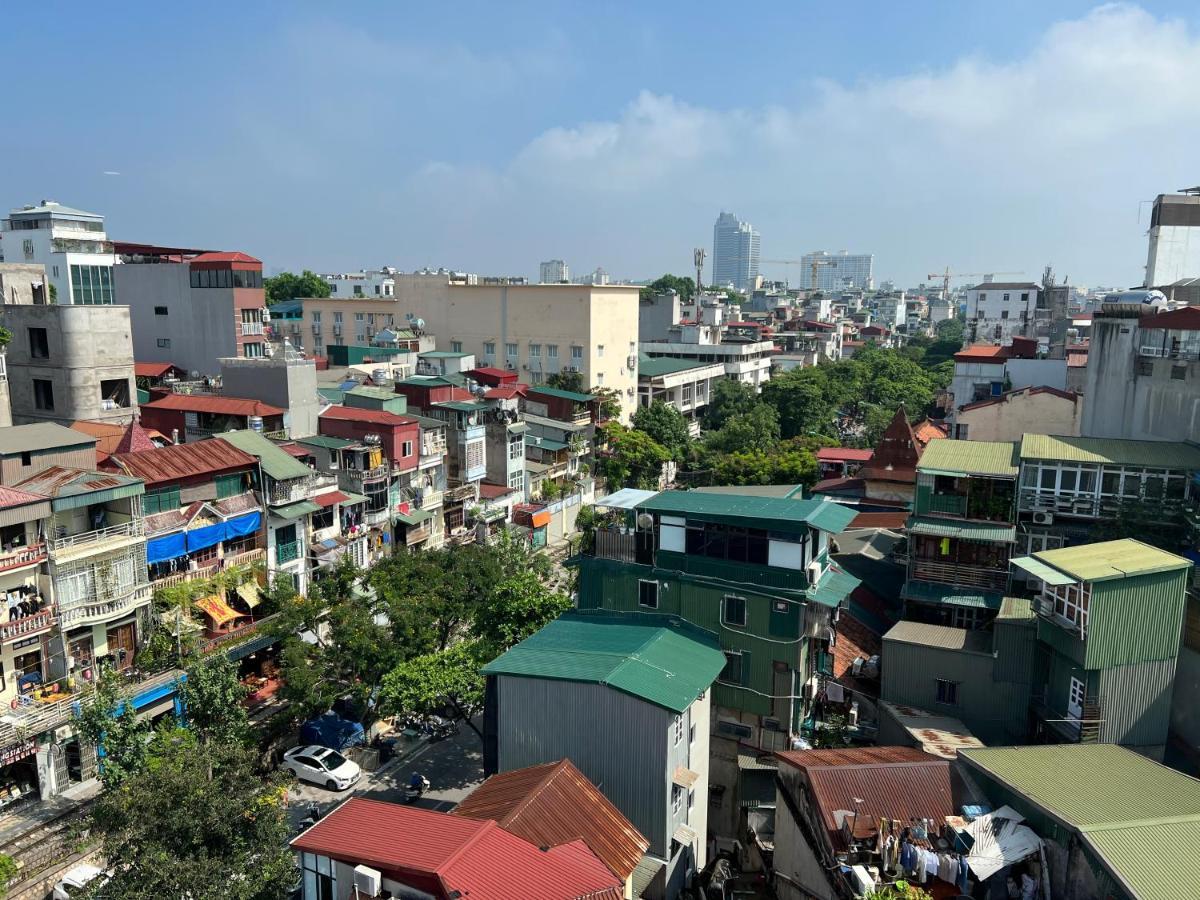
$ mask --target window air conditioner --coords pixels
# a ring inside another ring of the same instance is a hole
[[[354,867],[353,874],[353,882],[356,893],[361,897],[378,897],[380,893],[382,876],[380,871],[374,869],[364,865]]]
[[[1054,518],[1053,514],[1049,512],[1034,512],[1032,517],[1033,523],[1041,525],[1049,525],[1053,524]]]

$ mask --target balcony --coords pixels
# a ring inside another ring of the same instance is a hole
[[[45,608],[31,615],[16,620],[0,622],[0,643],[6,643],[43,633],[50,630],[54,626],[56,611],[53,604],[48,604]],[[7,616],[7,610],[2,614]]]
[[[47,558],[47,549],[44,543],[39,542],[25,547],[18,548],[0,555],[0,572],[22,568],[44,562]]]
[[[364,521],[367,526],[374,526],[390,524],[391,514],[389,509],[386,508],[378,510],[368,510],[364,515]]]
[[[240,327],[242,336],[253,335],[264,335],[264,324],[261,322],[247,322],[243,321]]]
[[[599,528],[594,533],[594,544],[590,555],[600,558],[628,563],[648,565],[653,564],[653,535],[648,532],[637,532],[616,528]]]
[[[206,654],[220,648],[229,648],[253,637],[277,621],[281,614],[277,613],[246,624],[201,642],[200,649],[201,653]]]
[[[285,481],[272,481],[268,495],[268,503],[273,506],[294,503],[307,499],[312,491],[313,485],[311,478],[298,478]]]
[[[417,491],[417,502],[421,509],[426,510],[430,510],[442,506],[444,499],[444,493],[436,490]]]
[[[1072,715],[1047,702],[1044,693],[1033,695],[1030,703],[1032,714],[1062,741],[1069,743],[1099,743],[1101,728],[1104,723],[1102,710],[1099,698],[1094,696],[1086,697],[1079,716]]]
[[[152,581],[152,587],[157,590],[211,577],[224,570],[240,566],[252,566],[265,562],[266,556],[266,550],[257,548],[239,553],[226,556],[211,563],[191,570],[175,573]]]
[[[74,535],[58,537],[50,542],[51,555],[55,563],[61,563],[92,554],[119,549],[141,540],[144,534],[142,521],[131,521],[125,523]]]
[[[152,594],[149,584],[136,586],[132,591],[123,595],[107,599],[94,599],[77,602],[65,603],[60,606],[60,626],[65,629],[108,621],[150,602]]]
[[[352,469],[342,469],[341,471],[350,479],[356,482],[369,482],[376,481],[387,478],[390,471],[389,464],[385,463],[373,468],[364,470]]]
[[[301,545],[299,541],[293,541],[289,543],[279,544],[275,548],[276,562],[279,565],[294,561],[299,558],[301,551]]]
[[[913,556],[911,560],[911,578],[915,580],[958,586],[981,588],[990,591],[1003,592],[1007,589],[1008,573],[1006,569],[997,569],[985,566],[948,562],[942,562]]]
[[[929,512],[958,517],[964,516],[966,512],[967,500],[965,496],[953,494],[935,494],[929,495]]]

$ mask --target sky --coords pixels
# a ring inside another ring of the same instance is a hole
[[[1077,285],[1141,284],[1150,204],[1156,194],[1200,184],[1200,7],[1188,2],[1100,6],[1068,0],[991,3],[493,3],[359,3],[19,4],[5,10],[0,49],[10,66],[0,157],[0,209],[49,199],[105,215],[112,239],[252,253],[274,270],[350,271],[388,265],[536,276],[539,260],[562,257],[580,275],[599,266],[620,279],[691,272],[692,247],[710,247],[717,213],[728,209],[760,230],[763,259],[795,259],[817,248],[875,253],[877,277],[910,287],[948,266],[962,273],[1011,271],[1036,279],[1047,264]],[[766,276],[799,278],[798,268],[764,262]]]

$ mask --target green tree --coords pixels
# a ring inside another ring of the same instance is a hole
[[[288,271],[262,280],[268,306],[282,301],[300,298],[322,298],[329,297],[331,293],[330,285],[322,278],[306,268],[299,276]]]
[[[609,387],[594,387],[585,393],[589,393],[599,400],[599,415],[601,420],[617,420],[621,414],[621,395],[617,389]]]
[[[266,774],[257,771],[249,750],[222,742],[201,746],[192,732],[177,730],[156,737],[145,769],[126,778],[119,788],[102,792],[92,811],[92,826],[101,838],[101,851],[111,870],[111,878],[95,895],[110,900],[139,900],[146,897],[186,897],[192,900],[283,900],[295,878],[294,856],[286,841],[290,838],[284,803],[287,788],[278,773]]]
[[[689,277],[665,274],[642,288],[640,292],[640,299],[646,300],[657,294],[664,293],[669,290],[675,290],[679,295],[682,302],[689,302],[695,291],[695,281]]]
[[[628,428],[614,421],[602,426],[608,446],[608,454],[600,460],[600,465],[611,488],[630,487],[653,489],[658,487],[663,465],[671,460],[671,453],[644,432]]]
[[[582,373],[575,371],[571,372],[561,371],[547,375],[546,382],[547,386],[577,393],[586,393],[586,386]]]
[[[712,389],[708,405],[705,410],[702,426],[707,431],[719,430],[728,419],[735,415],[747,412],[761,401],[751,385],[731,379],[721,379]]]
[[[711,455],[753,451],[769,453],[780,439],[780,428],[778,415],[773,408],[765,404],[757,403],[748,409],[729,418],[720,429],[705,436],[704,445],[705,451]]]
[[[10,344],[13,338],[12,332],[4,326],[0,326],[0,348]]]
[[[139,720],[125,690],[124,678],[111,666],[106,665],[101,668],[91,703],[84,704],[76,723],[77,730],[90,743],[98,748],[100,777],[105,787],[110,790],[118,787],[128,778],[144,770],[147,757],[147,743],[152,733],[150,723]]]
[[[4,853],[0,853],[0,900],[7,896],[7,891],[8,883],[17,877],[19,870],[18,862],[12,857]]]
[[[449,648],[409,659],[399,664],[383,678],[380,693],[380,707],[385,715],[409,714],[424,715],[439,713],[449,708],[482,738],[482,734],[470,719],[483,708],[484,680],[479,670],[487,661],[488,648],[479,640],[459,643]]]
[[[850,370],[841,368],[845,364],[835,363],[806,368],[794,369],[768,381],[762,388],[762,399],[774,408],[778,414],[782,436],[790,437],[816,433],[828,434],[833,432],[838,411],[848,396],[850,386],[830,374],[844,371],[848,375]]]
[[[827,715],[820,728],[815,730],[813,738],[813,747],[819,749],[838,749],[847,747],[850,743],[848,718],[838,712]]]
[[[194,660],[186,670],[186,678],[180,685],[179,696],[188,730],[192,730],[201,746],[207,746],[215,742],[238,744],[246,742],[249,730],[247,714],[242,702],[247,693],[246,687],[239,681],[237,665],[225,653],[219,652],[206,657]]]
[[[783,442],[768,450],[754,449],[718,455],[713,459],[710,469],[711,485],[736,485],[797,484],[809,488],[816,482],[818,469],[816,457],[813,451],[794,442]]]
[[[686,457],[691,439],[689,434],[687,421],[679,411],[672,406],[660,400],[655,400],[650,406],[639,406],[632,419],[633,427],[643,432],[667,450],[674,459],[681,461]]]
[[[497,654],[530,636],[573,606],[570,597],[551,588],[532,572],[525,572],[507,578],[483,599],[475,615],[472,633]]]
[[[883,886],[871,896],[879,900],[933,900],[933,895],[922,889],[903,880],[899,880],[890,885]]]

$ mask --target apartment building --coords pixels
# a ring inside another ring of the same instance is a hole
[[[725,366],[720,363],[700,363],[692,360],[663,357],[654,358],[643,354],[639,361],[638,377],[639,389],[639,406],[649,406],[657,400],[666,403],[681,413],[687,421],[690,435],[699,436],[700,424],[716,383],[726,377]]]
[[[387,298],[394,296],[396,269],[388,267],[378,270],[362,270],[356,273],[324,274],[320,276],[329,286],[331,296],[342,298],[382,297]]]
[[[1030,338],[1014,337],[1009,345],[983,344],[968,345],[954,355],[954,371],[950,387],[952,403],[947,419],[956,425],[958,411],[966,405],[1000,397],[1011,391],[1029,388],[1049,388],[1064,392],[1067,387],[1068,360],[1039,358],[1037,342]],[[1040,431],[1036,422],[1030,422],[1024,431]],[[956,433],[956,437],[969,438],[970,434]]]
[[[668,329],[666,339],[642,341],[639,346],[640,354],[656,359],[664,358],[684,360],[697,364],[723,365],[726,377],[760,388],[769,379],[775,348],[773,340],[763,340],[759,327],[733,328],[726,322],[724,306],[719,299],[707,294],[700,297],[695,319],[682,319]]]
[[[177,442],[197,441],[231,430],[255,430],[277,438],[285,438],[288,434],[288,410],[257,400],[220,394],[171,392],[155,398],[140,408],[140,421],[146,427],[167,435]]]
[[[40,203],[11,210],[9,217],[0,222],[0,238],[5,262],[44,266],[46,290],[39,298],[35,290],[33,301],[66,305],[112,305],[115,301],[113,271],[116,261],[113,245],[105,233],[103,216],[65,206],[53,200],[44,200]]]
[[[10,487],[0,488],[0,589],[4,596],[4,606],[0,608],[0,667],[4,674],[0,678],[0,702],[6,710],[24,684],[36,679],[44,680],[49,674],[48,664],[52,651],[51,640],[57,619],[48,572],[47,525],[52,513],[50,501],[42,496]]]
[[[202,375],[219,375],[221,358],[262,358],[267,352],[264,313],[266,307],[261,261],[241,252],[217,252],[126,243],[114,244],[121,263],[113,272],[114,283],[122,303],[131,307],[134,351],[138,362],[165,362]]]
[[[1200,191],[1193,189],[1183,194],[1161,194],[1155,199],[1151,215],[1146,271],[1144,283],[1147,287],[1173,284],[1181,280],[1200,276]]]
[[[385,327],[412,325],[422,331],[437,334],[444,351],[473,354],[478,365],[515,370],[523,382],[542,383],[552,373],[574,371],[581,373],[587,386],[614,388],[621,396],[623,420],[628,421],[636,402],[637,374],[638,287],[625,285],[519,284],[472,284],[448,274],[396,276],[396,299],[304,299],[304,335],[312,334],[315,345],[369,342],[368,335]],[[359,322],[363,339],[358,339]]]
[[[137,410],[137,400],[130,312],[125,305],[0,305],[0,323],[14,335],[4,354],[13,420],[19,423],[47,421],[66,425],[81,419],[118,423],[131,422]]]
[[[969,339],[975,341],[1009,344],[1014,336],[1028,336],[1031,332],[1039,305],[1039,294],[1043,288],[1032,282],[984,282],[967,290],[966,321]]]

